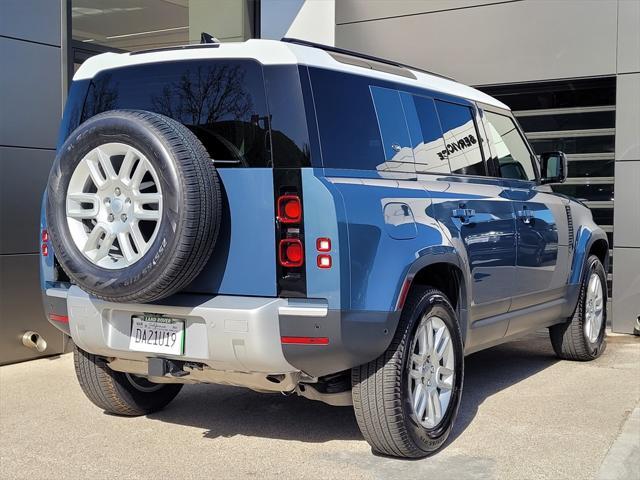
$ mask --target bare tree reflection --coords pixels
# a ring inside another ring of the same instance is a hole
[[[193,74],[188,70],[183,73],[178,80],[163,87],[161,94],[152,96],[151,101],[154,110],[160,113],[175,119],[185,124],[196,125],[209,124],[223,120],[237,120],[246,119],[253,109],[253,103],[250,95],[245,89],[245,71],[238,65],[222,65],[208,68],[198,67]]]
[[[83,114],[83,121],[99,113],[110,110],[115,109],[118,99],[118,85],[112,83],[112,75],[108,73],[93,80],[92,85],[88,93]]]

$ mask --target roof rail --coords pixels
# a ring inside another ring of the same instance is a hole
[[[326,45],[312,42],[295,38],[284,37],[280,39],[283,42],[316,48],[329,52],[352,56],[397,67],[410,69],[449,80],[456,81],[456,80],[450,77],[423,69],[382,58],[336,47]]]

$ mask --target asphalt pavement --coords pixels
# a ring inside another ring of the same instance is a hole
[[[307,478],[338,479],[505,479],[640,479],[640,337],[610,335],[607,350],[599,360],[587,363],[559,361],[554,357],[546,334],[538,334],[467,357],[462,405],[452,437],[444,449],[434,456],[417,462],[374,456],[359,432],[351,407],[332,407],[298,397],[257,393],[239,388],[211,385],[188,385],[164,411],[144,417],[124,418],[105,414],[86,399],[76,381],[71,354],[0,367],[0,477],[7,479],[225,479],[248,478],[271,479]]]

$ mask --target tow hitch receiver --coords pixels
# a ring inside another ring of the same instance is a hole
[[[160,358],[149,358],[148,363],[148,376],[154,376],[161,377],[168,374],[174,377],[183,377],[189,375],[189,372],[184,370],[185,362]]]

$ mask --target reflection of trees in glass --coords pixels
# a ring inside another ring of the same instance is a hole
[[[102,112],[115,109],[118,98],[118,86],[112,84],[112,75],[107,73],[93,80],[86,101],[86,105],[83,114],[84,120]]]
[[[208,68],[198,67],[194,74],[188,70],[183,73],[178,80],[164,87],[161,94],[152,96],[151,101],[155,111],[175,119],[185,124],[195,125],[210,124],[224,119],[233,120],[242,120],[253,110],[253,103],[250,95],[244,88],[245,71],[239,66],[222,65]]]

